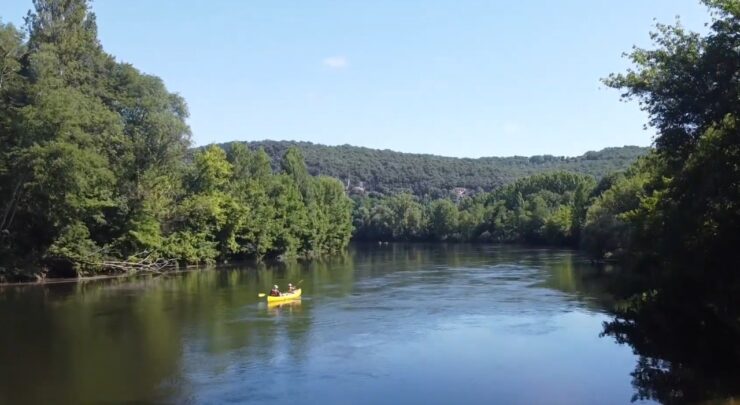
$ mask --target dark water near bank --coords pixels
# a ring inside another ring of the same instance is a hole
[[[629,345],[617,345],[611,336],[599,337],[613,300],[600,284],[601,272],[572,251],[486,246],[393,245],[354,247],[347,255],[319,263],[285,265],[278,267],[232,267],[157,277],[0,289],[0,403],[97,403],[104,402],[223,403],[451,403],[629,403],[635,391],[632,374],[638,359]],[[269,306],[255,296],[273,284],[302,280],[303,300],[280,306]]]

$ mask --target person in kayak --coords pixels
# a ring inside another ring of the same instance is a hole
[[[295,286],[293,286],[290,282],[288,285],[288,292],[290,293],[294,293],[296,290]]]
[[[272,289],[269,294],[271,296],[281,296],[281,292],[279,290],[278,285],[274,285]]]

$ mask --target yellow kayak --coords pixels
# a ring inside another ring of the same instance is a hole
[[[277,302],[286,301],[298,298],[301,296],[301,289],[297,289],[292,293],[284,293],[280,296],[267,296],[267,302],[270,303]]]
[[[271,302],[266,303],[268,309],[273,310],[278,312],[282,310],[288,310],[289,312],[300,311],[302,303],[301,296],[292,300],[285,301]]]

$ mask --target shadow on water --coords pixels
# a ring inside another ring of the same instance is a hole
[[[453,399],[433,390],[447,384],[448,389],[466,388],[453,398],[480,400],[494,392],[498,400],[525,403],[560,393],[577,402],[591,402],[603,395],[613,403],[625,402],[631,394],[628,374],[634,359],[611,349],[619,347],[597,337],[603,319],[603,336],[632,347],[637,359],[632,378],[634,398],[679,403],[731,398],[740,391],[737,295],[715,293],[718,289],[686,283],[628,300],[633,292],[645,290],[644,281],[617,268],[595,267],[574,251],[506,246],[443,244],[356,245],[344,255],[319,261],[250,266],[236,265],[179,274],[0,289],[0,403],[199,402],[288,402],[285,393],[301,386],[307,401],[346,402],[336,391],[349,390],[363,396],[365,387],[398,402],[423,398],[440,401]],[[256,296],[274,285],[300,282],[305,294],[301,300],[271,305]],[[408,381],[429,384],[430,396],[405,388]],[[590,354],[580,348],[584,343],[601,354]],[[476,381],[483,377],[500,381],[499,385]],[[623,369],[609,362],[626,358]],[[539,382],[537,393],[528,388],[534,380]]]
[[[612,321],[605,323],[603,335],[613,337],[619,344],[628,344],[639,357],[632,376],[632,384],[635,390],[632,401],[650,399],[665,403],[731,403],[740,395],[740,299],[737,288],[730,288],[731,284],[721,285],[707,285],[706,280],[688,280],[675,277],[669,282],[663,281],[656,287],[621,302]]]
[[[568,258],[553,263],[550,278],[545,282],[546,286],[597,301],[595,308],[603,308],[613,318],[603,324],[602,337],[612,337],[617,343],[628,345],[638,357],[634,370],[631,374],[634,393],[631,401],[652,400],[664,403],[734,403],[740,395],[740,290],[736,282],[723,283],[714,281],[707,275],[688,276],[678,272],[654,273],[641,273],[613,266],[593,266],[581,260]]]
[[[7,288],[0,295],[0,320],[4,328],[0,336],[0,403],[87,403],[129,401],[178,401],[192,399],[191,382],[199,376],[188,375],[188,362],[200,362],[217,373],[234,366],[233,358],[250,358],[243,370],[253,371],[270,364],[274,359],[267,355],[278,342],[286,347],[285,358],[294,363],[300,363],[306,350],[305,341],[311,322],[311,307],[292,304],[270,308],[256,295],[275,283],[284,284],[304,278],[304,285],[311,286],[314,281],[346,285],[351,282],[351,272],[331,273],[327,271],[328,262],[315,262],[309,264],[295,263],[272,266],[258,266],[247,271],[234,266],[215,271],[206,270],[154,277],[149,276],[52,285]]]

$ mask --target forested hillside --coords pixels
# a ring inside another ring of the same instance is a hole
[[[364,197],[355,197],[355,207],[353,215],[354,235],[355,240],[450,241],[463,241],[560,245],[577,246],[588,205],[613,181],[612,176],[605,178],[598,184],[589,176],[563,172],[554,172],[529,176],[489,193],[481,193],[471,198],[465,198],[456,203],[449,199],[421,200],[407,193],[402,193],[380,198]]]
[[[650,148],[631,146],[608,148],[575,157],[566,157],[547,155],[527,157],[487,157],[475,159],[404,153],[387,150],[379,150],[348,145],[328,146],[305,142],[281,141],[246,142],[251,149],[263,148],[275,163],[292,146],[298,147],[305,157],[309,172],[314,175],[319,174],[339,178],[346,184],[348,178],[352,186],[364,185],[365,191],[392,194],[405,191],[418,195],[428,195],[434,197],[445,197],[453,188],[461,187],[474,191],[488,191],[527,176],[543,172],[566,171],[590,175],[598,179],[611,172],[624,170],[640,156],[646,155]],[[231,143],[219,145],[229,150]]]
[[[740,158],[738,85],[740,8],[707,2],[716,14],[708,36],[687,33],[679,26],[658,26],[655,51],[636,48],[630,56],[635,68],[604,82],[641,101],[658,133],[654,150],[631,146],[609,148],[575,157],[540,156],[463,159],[347,146],[326,146],[303,142],[273,141],[231,143],[191,150],[186,100],[168,90],[158,77],[145,74],[105,52],[98,39],[95,19],[86,0],[62,2],[38,1],[28,15],[25,32],[0,22],[0,122],[0,280],[42,269],[76,275],[117,270],[146,260],[187,263],[198,263],[254,257],[313,255],[344,249],[353,231],[356,239],[481,241],[581,245],[597,257],[624,258],[651,263],[694,264],[694,269],[721,269],[734,276],[738,261]],[[349,184],[355,208],[338,179]],[[472,193],[474,198],[448,198]]]
[[[273,164],[280,165],[273,172],[269,156],[238,147],[230,148],[228,155],[219,147],[206,148],[188,156],[190,137],[186,100],[168,91],[159,77],[148,75],[106,53],[98,40],[96,21],[86,0],[52,1],[37,0],[27,16],[25,32],[0,21],[0,280],[22,280],[49,275],[73,276],[159,269],[179,263],[188,264],[271,256],[313,256],[345,248],[351,235],[351,203],[339,181],[328,177],[311,177],[297,148],[288,150]]]

